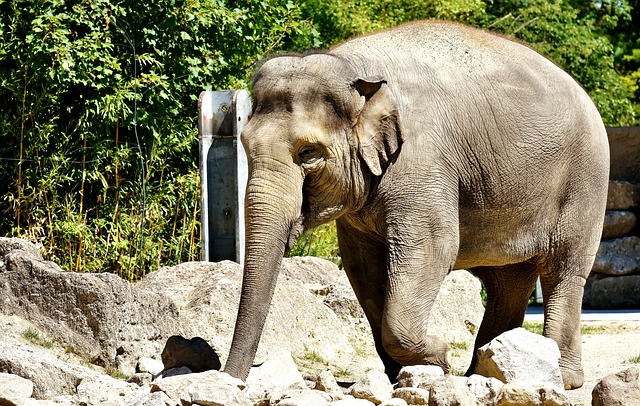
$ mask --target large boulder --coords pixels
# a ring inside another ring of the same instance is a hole
[[[606,206],[607,210],[626,210],[638,205],[640,202],[640,185],[624,181],[620,181],[610,180],[608,190],[607,204]]]
[[[610,275],[627,275],[640,271],[640,237],[634,236],[630,236],[616,239],[601,241],[592,270],[595,273]]]
[[[588,305],[593,308],[598,309],[629,308],[640,308],[640,275],[627,275],[625,276],[607,277],[594,280],[591,282],[588,294]]]
[[[602,239],[604,240],[617,238],[625,236],[633,230],[636,224],[636,217],[634,213],[630,211],[614,210],[606,211],[602,234]]]
[[[116,367],[131,374],[135,371],[135,364],[140,355],[150,355],[159,353],[171,331],[180,331],[181,324],[177,308],[170,299],[156,292],[140,290],[128,282],[113,274],[88,274],[65,272],[56,264],[43,259],[32,244],[16,239],[0,238],[0,312],[9,315],[16,314],[30,321],[48,334],[63,342],[75,352],[81,354],[95,364]]]
[[[258,349],[255,362],[260,363],[266,359],[270,351],[285,349],[299,358],[311,357],[330,365],[363,373],[365,367],[363,363],[355,361],[359,356],[344,325],[333,311],[311,292],[306,284],[289,276],[298,263],[302,263],[300,279],[312,275],[321,283],[326,281],[319,274],[335,272],[334,265],[326,261],[318,260],[310,261],[304,258],[284,258],[282,267],[290,269],[280,274]],[[218,263],[196,262],[185,263],[171,267],[165,267],[148,275],[135,286],[138,290],[150,292],[161,292],[171,298],[178,308],[183,321],[185,337],[200,336],[215,348],[224,362],[231,344],[239,300],[243,269],[236,262],[224,261]],[[316,266],[315,271],[308,270],[312,266]],[[358,370],[358,365],[362,365],[362,370]]]
[[[614,374],[609,375],[603,378],[594,388],[592,392],[592,406],[613,406],[636,405],[640,405],[640,371],[638,367],[632,367]]]
[[[535,386],[543,384],[551,384],[560,388],[564,387],[558,361],[560,357],[560,352],[555,341],[537,334],[532,333],[522,328],[516,328],[500,335],[478,350],[478,360],[475,373],[488,377],[494,377],[505,383],[518,381]]]

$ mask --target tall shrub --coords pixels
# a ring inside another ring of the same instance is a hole
[[[132,280],[161,265],[197,259],[200,251],[197,115],[197,97],[202,90],[244,87],[255,63],[269,52],[285,48],[308,48],[314,44],[316,34],[308,23],[300,18],[298,8],[290,1],[227,1],[161,0],[145,3],[123,0],[62,1],[16,0],[0,2],[0,235],[23,237],[38,243],[47,258],[59,262],[63,268],[75,271],[112,271]]]

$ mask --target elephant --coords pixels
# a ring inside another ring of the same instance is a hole
[[[443,338],[430,334],[426,322],[434,300],[447,273],[455,269],[467,269],[483,282],[487,293],[485,314],[475,341],[475,350],[505,331],[521,326],[529,299],[539,278],[544,299],[544,336],[555,340],[561,352],[559,364],[566,389],[580,388],[584,380],[581,358],[580,314],[583,291],[599,245],[606,203],[609,172],[609,146],[603,121],[588,94],[562,69],[525,45],[481,29],[440,21],[419,21],[349,40],[328,50],[275,56],[262,64],[253,76],[254,113],[240,136],[248,158],[248,178],[245,200],[246,247],[240,300],[234,332],[224,372],[244,380],[251,368],[272,298],[282,258],[305,230],[335,220],[343,267],[371,327],[376,349],[390,378],[394,381],[402,365],[435,364],[450,372],[450,346]],[[466,374],[473,374],[477,360],[475,355]]]

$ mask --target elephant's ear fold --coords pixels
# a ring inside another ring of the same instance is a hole
[[[358,117],[357,123],[354,129],[358,139],[360,155],[375,176],[381,176],[383,168],[394,156],[398,152],[403,141],[399,115],[396,101],[385,80],[379,77],[367,77],[355,80],[353,86],[365,99],[364,105]]]

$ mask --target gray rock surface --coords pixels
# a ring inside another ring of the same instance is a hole
[[[370,331],[345,277],[334,265],[315,259],[297,258],[285,260],[273,305],[268,318],[259,366],[252,368],[245,383],[218,371],[195,373],[185,366],[158,372],[158,356],[170,335],[201,336],[224,354],[232,335],[241,278],[240,266],[231,262],[213,263],[194,262],[161,269],[135,285],[104,274],[70,274],[62,271],[54,264],[43,261],[34,246],[20,241],[0,239],[0,295],[0,318],[0,371],[33,384],[33,397],[22,396],[21,405],[61,405],[80,406],[119,405],[160,406],[189,404],[234,406],[311,405],[353,406],[428,404],[432,374],[443,380],[434,392],[434,403],[469,395],[474,399],[488,399],[499,391],[495,378],[442,376],[442,369],[430,366],[405,367],[402,380],[407,386],[394,390],[373,352]],[[471,347],[482,315],[478,281],[467,272],[455,271],[447,277],[435,303],[430,328],[458,347]],[[308,358],[318,358],[312,388],[303,379],[296,365]],[[340,388],[328,369],[365,377],[348,389]],[[111,377],[106,372],[132,375],[127,381]],[[67,305],[71,315],[57,318]],[[86,334],[86,342],[75,345]],[[95,364],[111,367],[107,371]]]
[[[402,388],[398,388],[394,391],[392,396],[395,398],[399,398],[403,400],[410,405],[429,405],[429,390],[425,389],[416,388],[410,387],[404,387]]]
[[[432,365],[417,365],[413,366],[406,366],[401,369],[398,375],[397,384],[397,388],[407,387],[411,387],[425,389],[429,390],[433,382],[442,377],[444,377],[444,372],[441,367]]]
[[[632,367],[617,373],[609,375],[603,378],[594,388],[592,394],[592,406],[615,406],[636,405],[640,405],[640,369],[637,367]]]
[[[429,406],[471,405],[476,405],[476,398],[467,385],[468,378],[448,375],[435,381],[431,386],[429,396]]]
[[[180,330],[180,322],[177,308],[168,298],[154,292],[142,291],[113,274],[83,274],[62,271],[57,264],[43,260],[34,247],[15,240],[2,238],[0,242],[0,254],[4,253],[0,260],[0,312],[9,315],[15,314],[33,323],[49,335],[57,337],[75,352],[81,354],[95,364],[116,367],[129,374],[135,373],[135,363],[141,355],[158,354],[171,330]]]
[[[356,398],[368,400],[375,404],[379,404],[392,398],[393,386],[386,374],[378,370],[369,371],[349,389],[349,394]]]
[[[624,181],[619,181],[611,180],[609,184],[606,210],[626,210],[632,207],[637,206],[640,201],[640,185]]]
[[[626,237],[603,241],[600,244],[592,270],[592,272],[609,275],[627,275],[640,271],[640,237],[633,236]]]
[[[636,217],[634,213],[630,211],[612,210],[606,212],[603,228],[602,237],[603,240],[618,238],[623,237],[630,233],[634,228],[636,224]]]
[[[631,308],[640,308],[640,275],[627,275],[625,276],[608,277],[595,280],[590,284],[588,303],[590,307],[598,309]]]
[[[475,373],[489,377],[494,377],[505,383],[517,381],[534,386],[549,384],[564,388],[558,362],[560,354],[557,344],[552,340],[530,332],[522,328],[516,328],[500,335],[478,350],[478,361]]]
[[[34,386],[30,380],[23,378],[17,375],[0,372],[0,405],[9,404],[20,404],[26,401],[27,399],[32,397]]]

